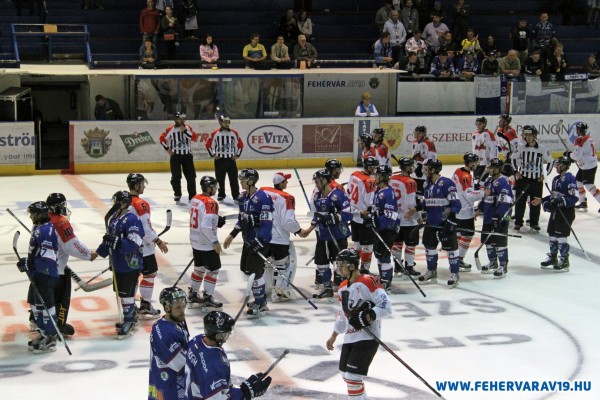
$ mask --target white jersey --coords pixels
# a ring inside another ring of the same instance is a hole
[[[576,161],[578,167],[582,170],[588,170],[596,167],[598,163],[593,140],[590,135],[586,135],[582,136],[578,136],[575,140],[573,153],[571,154],[571,158]]]
[[[479,166],[488,166],[491,159],[498,157],[498,151],[495,136],[492,132],[487,129],[482,132],[474,132],[472,135],[472,152],[479,156]]]
[[[363,223],[363,220],[360,214],[361,211],[366,211],[371,205],[372,207],[374,193],[377,188],[374,179],[369,175],[363,171],[357,171],[352,173],[347,184],[347,191],[350,202],[351,211],[353,215],[353,221],[357,223]]]
[[[456,215],[457,219],[464,220],[474,218],[474,203],[484,197],[484,190],[473,190],[473,178],[471,172],[462,167],[456,170],[452,178],[456,187],[457,192],[457,196],[461,203],[461,211]]]
[[[274,210],[273,215],[273,219],[272,238],[270,243],[286,245],[290,245],[290,234],[298,232],[301,228],[295,216],[295,198],[290,194],[272,187],[264,187],[260,189],[270,196],[273,201]]]
[[[51,222],[57,234],[58,240],[57,265],[59,275],[63,275],[70,255],[81,259],[90,260],[91,256],[91,252],[86,245],[81,242],[76,236],[68,218],[60,214],[48,213]]]
[[[397,199],[398,207],[398,211],[400,226],[416,226],[418,223],[419,212],[414,212],[410,218],[406,218],[407,211],[417,207],[416,195],[417,185],[414,179],[410,177],[396,173],[392,175],[389,184],[392,189],[393,189]]]
[[[132,212],[137,215],[144,229],[143,246],[143,257],[154,254],[155,248],[155,243],[158,238],[158,233],[153,228],[151,222],[151,215],[150,206],[147,201],[142,199],[137,195],[132,195],[132,203],[129,209]]]
[[[341,300],[343,292],[348,292],[348,308],[351,310],[355,308],[360,308],[361,303],[368,301],[375,305],[371,308],[375,311],[376,319],[370,325],[371,332],[377,337],[381,339],[381,320],[391,315],[392,311],[390,299],[377,278],[370,275],[360,275],[355,282],[349,285],[347,279],[340,284],[338,291],[338,296]],[[365,340],[373,340],[369,334],[362,330],[356,330],[349,324],[348,317],[344,312],[342,302],[340,301],[340,306],[334,326],[334,331],[339,334],[345,333],[344,338],[344,343],[352,343]]]
[[[211,197],[200,194],[193,197],[190,204],[190,231],[189,238],[193,249],[204,251],[214,250],[213,245],[219,243],[217,235],[217,231],[219,204]]]

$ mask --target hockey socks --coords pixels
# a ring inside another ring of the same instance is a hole
[[[158,273],[155,272],[145,276],[144,274],[139,286],[139,290],[141,298],[147,301],[151,301],[154,287],[154,281]]]

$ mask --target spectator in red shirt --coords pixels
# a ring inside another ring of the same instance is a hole
[[[143,43],[148,37],[152,39],[153,44],[156,45],[156,39],[160,26],[160,21],[161,17],[159,11],[154,8],[154,0],[147,0],[147,7],[141,10],[139,23],[140,25],[140,30],[143,35]]]

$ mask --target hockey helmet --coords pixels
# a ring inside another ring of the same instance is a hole
[[[379,165],[375,170],[375,175],[380,175],[382,180],[386,181],[386,182],[390,180],[392,173],[393,172],[391,167],[387,165]]]
[[[525,134],[531,134],[535,137],[537,137],[538,133],[537,129],[532,125],[526,125],[522,127],[522,132],[525,136]]]
[[[421,125],[418,125],[414,130],[415,133],[418,133],[427,134],[427,128],[425,126]]]
[[[345,262],[350,265],[358,266],[360,262],[360,257],[357,251],[353,248],[348,248],[342,250],[337,254],[336,259],[337,262]]]
[[[483,117],[479,117],[476,119],[476,123],[484,123],[482,124],[487,125],[487,118]]]
[[[200,180],[200,186],[202,191],[205,192],[209,190],[211,186],[217,186],[218,184],[217,179],[211,176],[203,176]]]
[[[132,200],[132,196],[130,192],[124,190],[122,191],[118,191],[112,196],[112,200],[114,204],[118,204],[122,207],[119,208],[129,207],[131,204]]]
[[[413,167],[415,162],[413,159],[406,157],[401,157],[398,161],[398,163],[401,169],[403,170],[410,167]]]
[[[569,157],[561,156],[555,160],[555,164],[565,166],[567,170],[570,167],[572,162],[570,158]]]
[[[510,124],[512,120],[512,117],[507,113],[500,115],[500,117],[498,117],[506,122],[506,124]]]
[[[424,164],[429,170],[431,172],[437,173],[439,174],[441,172],[443,165],[441,161],[437,159],[428,159]]]
[[[381,138],[382,140],[385,135],[385,129],[381,128],[376,128],[372,130],[372,135],[377,134],[377,135],[381,135]]]
[[[359,135],[359,141],[363,143],[366,147],[370,147],[372,143],[373,139],[372,135],[368,133],[363,133]]]
[[[328,159],[325,163],[325,168],[331,171],[331,170],[341,168],[343,168],[342,164],[339,160],[335,159]]]
[[[488,167],[493,168],[497,168],[502,169],[504,162],[498,158],[492,158],[489,162],[489,163]]]
[[[229,117],[225,115],[220,115],[218,119],[218,120],[220,124],[225,122],[229,122],[230,124],[231,120],[230,117]]]
[[[39,222],[49,220],[48,213],[49,209],[47,203],[43,201],[37,201],[29,205],[27,210],[32,220]]]
[[[205,316],[203,320],[204,322],[204,329],[206,337],[217,342],[219,346],[226,342],[233,330],[236,321],[228,314],[222,311],[212,311]]]
[[[331,171],[326,169],[318,169],[313,175],[313,181],[320,180],[325,180],[328,184],[332,179]]]
[[[142,182],[146,184],[148,183],[147,179],[141,174],[137,173],[129,173],[126,179],[127,186],[131,189],[135,188],[138,184],[142,183]]]
[[[577,132],[577,133],[586,134],[588,129],[588,125],[584,122],[579,122],[575,124]]]
[[[187,302],[187,297],[184,291],[177,287],[167,287],[160,292],[159,300],[162,306],[165,307],[175,301],[179,299],[183,299]]]
[[[376,167],[379,166],[379,162],[376,157],[372,156],[367,156],[363,161],[363,165],[365,169],[372,167]]]
[[[242,169],[239,174],[238,176],[238,180],[247,179],[249,184],[254,186],[257,182],[259,178],[259,172],[254,169]]]
[[[477,162],[479,161],[479,157],[477,154],[470,152],[466,152],[463,157],[465,164],[472,162]]]
[[[61,193],[52,193],[47,197],[46,201],[49,211],[55,214],[68,215],[67,204],[67,200],[65,196]]]

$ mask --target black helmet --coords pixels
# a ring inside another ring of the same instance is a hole
[[[227,313],[220,311],[212,311],[203,318],[205,335],[210,339],[216,341],[220,346],[226,341],[233,330],[236,321]]]
[[[46,203],[49,211],[55,214],[66,215],[68,214],[67,209],[67,200],[65,196],[61,193],[52,193],[46,198]]]
[[[376,157],[372,156],[367,156],[363,161],[363,165],[365,169],[371,167],[375,167],[379,166],[379,162]]]
[[[251,185],[255,185],[257,182],[259,178],[259,172],[254,169],[242,169],[238,175],[238,179],[247,179]]]
[[[466,152],[463,157],[465,164],[468,163],[473,162],[477,162],[479,161],[479,157],[477,154],[470,152]]]
[[[588,125],[584,122],[580,122],[576,123],[576,129],[578,133],[583,133],[583,134],[587,133],[588,127]]]
[[[325,163],[325,168],[331,171],[331,170],[341,168],[343,168],[342,164],[339,160],[335,159],[328,159]]]
[[[419,132],[425,134],[427,133],[427,128],[425,126],[421,125],[417,126],[414,130],[415,132]]]
[[[383,138],[385,134],[385,129],[381,128],[375,128],[374,130],[373,128],[372,134],[379,134]]]
[[[500,117],[499,118],[504,120],[507,124],[510,124],[512,120],[512,117],[507,113],[500,115]]]
[[[533,134],[537,138],[538,132],[534,125],[525,125],[524,127],[523,125],[522,132],[524,134]]]
[[[401,157],[398,161],[400,168],[403,169],[414,166],[415,161],[413,159],[406,157]]]
[[[183,298],[187,301],[187,297],[184,291],[177,287],[167,287],[161,291],[159,298],[160,304],[164,307],[171,304],[175,300]]]
[[[556,164],[560,164],[566,166],[567,170],[570,167],[572,162],[570,158],[568,157],[560,156],[562,157],[558,157],[555,161]]]
[[[375,169],[375,174],[379,174],[385,181],[389,181],[390,178],[393,172],[391,167],[387,165],[380,165]]]
[[[349,249],[344,249],[339,252],[336,257],[336,261],[341,262],[345,262],[349,264],[351,264],[357,267],[359,267],[358,266],[360,262],[360,257],[357,251],[353,248],[347,248]]]
[[[117,191],[112,197],[112,201],[116,204],[120,204],[122,209],[125,204],[128,208],[131,204],[132,200],[132,195],[127,191],[122,190],[124,191]]]
[[[142,174],[136,173],[129,173],[126,179],[126,182],[129,188],[132,189],[139,184],[143,182],[147,184],[148,182]]]
[[[437,159],[428,159],[424,164],[424,166],[428,167],[429,170],[439,174],[441,172],[443,165],[441,161]]]
[[[211,176],[203,176],[200,180],[200,186],[202,191],[204,192],[208,191],[211,186],[215,186],[218,185],[217,179]]]
[[[329,183],[332,179],[331,171],[326,169],[318,169],[313,175],[313,180],[319,179],[320,180],[324,179],[325,180]]]
[[[489,167],[498,168],[502,168],[504,164],[504,162],[498,158],[492,158],[489,162]]]
[[[47,203],[43,201],[37,201],[29,205],[27,210],[31,217],[38,221],[45,221],[49,220],[48,213],[49,209]]]
[[[372,135],[368,133],[363,133],[359,135],[359,139],[364,145],[368,147],[371,146],[373,139]]]
[[[483,123],[487,125],[487,119],[484,117],[479,117],[476,119],[476,123],[477,122]]]

